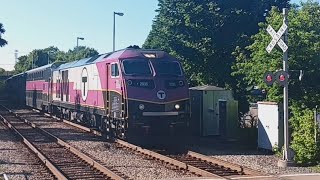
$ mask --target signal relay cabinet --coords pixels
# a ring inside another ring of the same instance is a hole
[[[192,135],[197,136],[207,136],[218,135],[226,137],[233,137],[237,134],[238,120],[238,102],[234,100],[231,90],[226,90],[222,88],[214,86],[207,86],[199,86],[190,88],[191,114],[191,120],[190,127]]]
[[[283,132],[284,127],[283,116],[283,109],[281,104],[280,107],[277,103],[273,102],[258,102],[258,148],[264,149],[272,151],[276,148],[281,149],[284,143],[283,141],[284,137]]]

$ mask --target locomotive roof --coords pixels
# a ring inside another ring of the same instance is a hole
[[[152,53],[157,55],[157,58],[168,57],[166,58],[172,59],[170,58],[172,57],[163,51],[159,50],[141,49],[127,48],[125,49],[113,52],[103,54],[87,58],[86,58],[71,62],[62,64],[54,70],[61,70],[76,67],[87,65],[95,63],[106,60],[106,58],[109,59],[121,59],[132,58],[136,57],[137,58],[142,57],[140,58],[145,58],[145,56],[144,54]]]
[[[7,80],[8,80],[18,77],[25,75],[25,72],[21,72],[23,73],[16,74],[6,79]]]
[[[99,61],[103,59],[110,54],[102,54],[100,55],[99,55],[87,58],[82,59],[75,61],[70,62],[62,64],[56,69],[54,70],[58,70],[67,69],[69,68],[81,66],[94,63]]]
[[[55,68],[61,64],[62,63],[64,62],[55,62],[50,64],[49,64],[35,68],[27,71],[25,73],[29,74],[30,73],[36,72],[47,69],[48,68]]]

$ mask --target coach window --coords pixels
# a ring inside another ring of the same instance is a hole
[[[116,63],[112,64],[111,65],[111,77],[119,77],[119,71],[118,64]]]

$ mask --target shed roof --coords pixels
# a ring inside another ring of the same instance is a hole
[[[227,89],[225,89],[220,87],[208,85],[202,85],[204,86],[199,86],[188,88],[191,90],[208,91],[222,91]]]

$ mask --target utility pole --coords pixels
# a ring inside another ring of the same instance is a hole
[[[50,64],[50,51],[47,52],[47,58],[48,56],[47,60],[47,64]]]
[[[15,63],[18,63],[18,50],[16,50],[14,51],[15,59]]]

